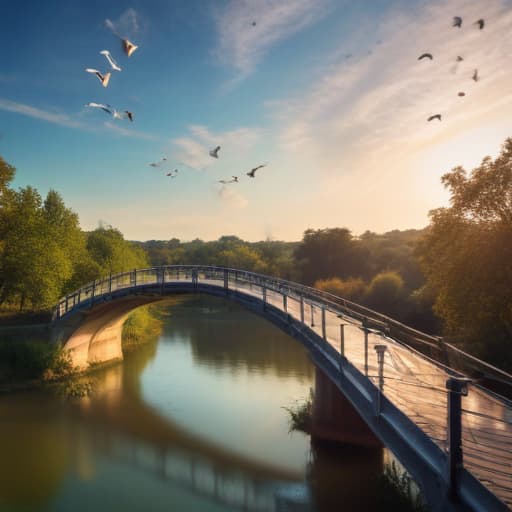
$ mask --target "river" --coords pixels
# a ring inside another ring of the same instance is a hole
[[[158,306],[163,321],[160,336],[126,354],[124,362],[98,371],[90,377],[94,384],[94,393],[89,397],[68,399],[51,390],[0,396],[0,510],[16,512],[49,511],[233,511],[237,510],[284,511],[378,510],[379,476],[385,455],[383,450],[315,443],[304,433],[290,430],[290,414],[286,409],[308,398],[314,385],[314,367],[302,345],[258,316],[222,299],[201,296],[177,298]]]

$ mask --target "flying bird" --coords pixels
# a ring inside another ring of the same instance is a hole
[[[478,75],[478,71],[479,70],[475,69],[473,74],[472,79],[476,82],[481,78]]]
[[[110,105],[106,104],[101,104],[93,102],[90,102],[85,105],[85,106],[95,108],[99,108],[108,113],[112,115],[114,110]]]
[[[478,25],[480,30],[482,30],[484,27],[485,23],[484,19],[480,19],[478,20],[473,24],[477,24]]]
[[[429,58],[431,61],[433,58],[432,54],[428,53],[425,53],[421,55],[418,58],[418,60],[420,60],[424,58]]]
[[[231,180],[219,180],[219,183],[225,184],[234,183],[238,183],[239,181],[238,177],[233,175]]]
[[[439,119],[437,120],[441,121],[441,114],[435,114],[437,115],[433,115],[428,118],[427,121],[429,121],[429,122],[435,119]]]
[[[462,18],[458,16],[454,16],[456,17],[453,17],[453,27],[456,27],[461,28],[462,22]]]
[[[107,104],[102,104],[91,102],[85,105],[88,107],[95,108],[99,108],[111,115],[116,119],[123,119],[123,115],[113,107],[111,105]]]
[[[139,47],[127,39],[122,39],[122,44],[123,50],[129,58],[133,53]]]
[[[261,168],[265,167],[268,164],[263,164],[251,169],[250,171],[246,173],[249,177],[254,178],[255,176],[256,171]]]
[[[462,56],[457,56],[456,61],[458,62],[462,62],[464,60]]]
[[[214,158],[218,158],[218,153],[221,148],[222,147],[218,146],[217,147],[209,151],[209,155]]]
[[[110,72],[103,74],[99,71],[95,69],[90,68],[86,68],[85,71],[92,74],[95,74],[98,78],[104,87],[107,87],[110,79],[111,74]]]
[[[129,111],[125,110],[124,112],[126,116],[130,121],[131,122],[133,122],[133,113]]]
[[[252,23],[253,28],[255,25],[256,27],[256,23],[254,20]]]
[[[162,157],[162,158],[159,162],[155,162],[148,164],[152,167],[160,167],[167,159],[166,157]]]
[[[461,97],[465,96],[465,92],[461,91],[459,93],[458,91],[458,96]]]
[[[167,173],[166,176],[173,178],[175,178],[176,177],[178,173],[178,169],[174,169],[174,170]]]
[[[116,62],[113,58],[108,50],[104,50],[100,51],[100,54],[104,55],[113,70],[118,71],[122,71],[122,68],[118,66]]]

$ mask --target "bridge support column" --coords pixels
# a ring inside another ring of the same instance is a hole
[[[357,446],[380,447],[380,442],[342,393],[320,369],[316,367],[315,374],[315,391],[312,410],[311,433],[312,439],[338,442]]]

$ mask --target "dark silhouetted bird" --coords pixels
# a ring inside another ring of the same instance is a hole
[[[472,79],[476,82],[481,78],[478,75],[478,71],[479,70],[475,69],[473,74]]]
[[[254,20],[252,23],[253,28],[255,25],[256,27],[256,23]]]
[[[107,87],[110,79],[111,73],[107,73],[103,74],[99,71],[95,69],[90,68],[86,68],[85,71],[92,74],[95,74],[100,81],[102,83],[103,87]]]
[[[133,122],[133,113],[129,111],[125,110],[124,113],[125,111],[126,117],[131,121],[129,122]]]
[[[268,164],[263,164],[251,169],[250,171],[246,173],[249,177],[254,178],[255,176],[256,171],[261,168],[265,167]]]
[[[478,25],[480,30],[482,30],[484,27],[485,23],[484,19],[480,19],[478,20],[473,24],[477,24]]]
[[[429,58],[431,61],[433,58],[432,54],[428,53],[425,53],[421,55],[418,58],[418,60],[420,60],[424,58]]]
[[[465,96],[465,92],[461,91],[459,93],[458,91],[458,96],[461,97]]]
[[[158,162],[150,163],[149,165],[152,167],[160,167],[167,159],[166,157],[162,157],[162,159]]]
[[[458,62],[462,62],[464,60],[462,56],[457,56],[456,61]]]
[[[435,119],[439,119],[437,120],[441,121],[441,114],[435,114],[437,115],[433,115],[428,118],[427,121],[429,121],[429,122]]]
[[[218,153],[221,148],[222,147],[218,146],[217,147],[209,151],[209,155],[214,158],[218,158]]]
[[[174,178],[176,177],[178,173],[178,169],[174,169],[174,170],[167,173],[166,176],[169,177]]]
[[[462,18],[458,16],[454,16],[456,17],[453,17],[453,27],[456,27],[461,28],[462,22]]]
[[[238,183],[239,181],[238,177],[233,175],[231,180],[220,180],[217,182],[224,184],[234,183]]]

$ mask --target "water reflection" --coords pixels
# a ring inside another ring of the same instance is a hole
[[[288,432],[288,416],[283,407],[308,394],[314,378],[314,369],[305,350],[297,343],[260,318],[220,299],[197,297],[162,305],[161,314],[165,321],[160,339],[126,355],[125,362],[94,374],[96,395],[71,402],[42,392],[0,397],[0,448],[2,455],[0,474],[0,510],[52,510],[170,510],[226,511],[231,510],[351,510],[358,504],[374,504],[375,494],[368,491],[372,478],[381,468],[382,452],[378,450],[343,449],[318,444],[311,450],[308,436]]]

